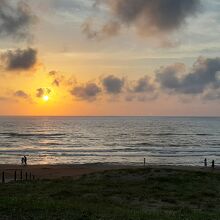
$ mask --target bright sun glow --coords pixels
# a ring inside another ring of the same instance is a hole
[[[49,96],[45,95],[44,97],[43,95],[43,99],[45,102],[49,101]]]

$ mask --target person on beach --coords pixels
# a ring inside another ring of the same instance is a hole
[[[216,161],[212,160],[212,167],[214,170],[215,166],[215,162]]]
[[[24,156],[24,164],[27,165],[27,158],[28,157]]]
[[[207,159],[205,158],[204,162],[204,166],[207,167]]]
[[[21,165],[24,165],[24,157],[22,157],[21,160]]]

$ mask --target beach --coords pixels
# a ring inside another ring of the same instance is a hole
[[[83,175],[94,173],[101,172],[108,170],[119,169],[127,168],[131,168],[131,166],[116,165],[98,164],[73,165],[64,165],[66,164],[60,165],[29,165],[25,166],[21,165],[3,164],[5,165],[0,165],[0,173],[4,172],[5,174],[5,179],[12,180],[13,180],[15,170],[17,173],[17,180],[21,179],[20,178],[20,171],[22,171],[24,180],[26,172],[28,175],[28,179],[30,173],[35,176],[36,179],[49,179],[72,178],[77,178]]]
[[[101,163],[97,164],[93,164],[65,165],[67,164],[59,165],[29,165],[25,166],[19,165],[12,165],[4,164],[0,165],[0,172],[5,172],[6,179],[13,180],[14,176],[14,172],[17,171],[17,181],[20,177],[20,171],[22,170],[24,177],[26,172],[28,173],[28,179],[30,173],[39,179],[51,179],[74,178],[78,178],[82,176],[87,174],[98,173],[106,171],[114,170],[127,169],[147,168],[158,169],[162,171],[165,169],[177,170],[199,172],[215,173],[219,173],[220,170],[217,166],[214,170],[210,167],[196,166],[184,166],[156,165],[136,166],[126,165],[108,164]]]

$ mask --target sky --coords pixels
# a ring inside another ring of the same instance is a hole
[[[186,0],[182,1],[170,0],[51,0],[0,0],[0,115],[10,115],[57,116],[92,116],[117,115],[134,116],[138,115],[155,116],[220,116],[220,0]]]

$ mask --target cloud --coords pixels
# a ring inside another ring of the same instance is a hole
[[[15,92],[14,95],[16,97],[25,99],[29,99],[29,95],[25,92],[23,90],[19,90]]]
[[[89,19],[85,21],[82,26],[82,31],[87,37],[87,38],[91,39],[95,39],[102,40],[106,38],[108,38],[117,35],[120,31],[121,27],[119,23],[115,21],[110,21],[102,26],[100,30],[96,30],[94,26],[94,21],[91,19]]]
[[[40,88],[38,90],[37,88],[36,97],[40,98],[43,97],[44,93],[44,89]]]
[[[155,89],[155,85],[152,85],[154,84],[150,82],[150,78],[148,76],[144,76],[146,77],[141,78],[137,81],[135,86],[132,89],[133,92],[138,93],[153,92]]]
[[[96,100],[97,96],[101,93],[101,88],[97,85],[94,83],[87,83],[86,85],[78,86],[75,87],[70,91],[72,95],[80,99],[81,100],[93,101]]]
[[[110,30],[117,30],[115,31],[105,32],[105,37],[110,36],[110,37],[119,33],[121,25],[129,27],[135,27],[138,33],[143,36],[158,36],[161,40],[162,34],[168,34],[180,28],[185,24],[188,17],[193,16],[199,11],[200,7],[200,0],[186,0],[182,1],[178,0],[96,0],[95,6],[100,5],[106,6],[110,13],[110,20],[105,23],[103,27],[98,31],[93,31],[91,23],[87,23],[87,27],[84,31],[88,37],[96,37],[103,34],[103,30],[106,27],[110,27]]]
[[[36,91],[36,96],[37,98],[41,98],[45,95],[49,95],[51,92],[52,91],[48,88],[38,88]]]
[[[48,74],[52,79],[53,80],[51,84],[53,86],[59,87],[61,83],[66,81],[66,78],[58,72],[54,70],[52,72],[51,70]]]
[[[113,75],[108,75],[110,76],[101,77],[101,79],[100,84],[93,83],[89,83],[82,85],[77,86],[76,84],[70,92],[71,94],[72,95],[78,98],[79,100],[94,101],[99,97],[106,97],[104,98],[110,97],[107,95],[111,95],[109,100],[107,101],[118,101],[124,98],[127,101],[131,101],[135,100],[143,102],[144,101],[156,99],[157,95],[158,95],[155,84],[151,78],[146,76],[145,76],[141,78],[135,82],[126,80]]]
[[[15,92],[14,92],[8,96],[0,96],[0,102],[18,102],[18,99],[22,99],[27,101],[31,103],[32,103],[31,97],[25,92],[23,90],[19,90]]]
[[[125,80],[123,79],[121,79],[113,75],[110,75],[102,79],[102,84],[103,86],[107,92],[107,93],[115,95],[121,93],[123,89],[125,82]]]
[[[158,93],[156,85],[152,78],[148,76],[145,76],[140,78],[135,82],[131,82],[129,86],[128,85],[127,93],[125,97],[126,102],[130,102],[136,100],[140,102],[146,102],[144,101],[154,100],[158,97]]]
[[[19,39],[23,39],[28,38],[30,37],[29,30],[31,26],[35,23],[37,18],[33,15],[31,10],[28,4],[24,1],[18,1],[16,4],[11,1],[5,0],[1,0],[0,3],[0,36],[4,37],[8,37],[8,36]]]
[[[219,76],[220,66],[220,58],[205,58],[199,57],[189,72],[186,72],[186,68],[184,64],[176,64],[165,67],[163,67],[156,71],[156,77],[162,88],[168,89],[169,91],[177,93],[195,95],[204,93],[208,88],[216,89],[220,88],[220,80]]]
[[[11,71],[22,70],[28,70],[30,69],[36,64],[37,60],[37,50],[30,48],[26,49],[9,50],[6,52],[1,54],[1,60],[3,63],[6,69],[7,70]]]

